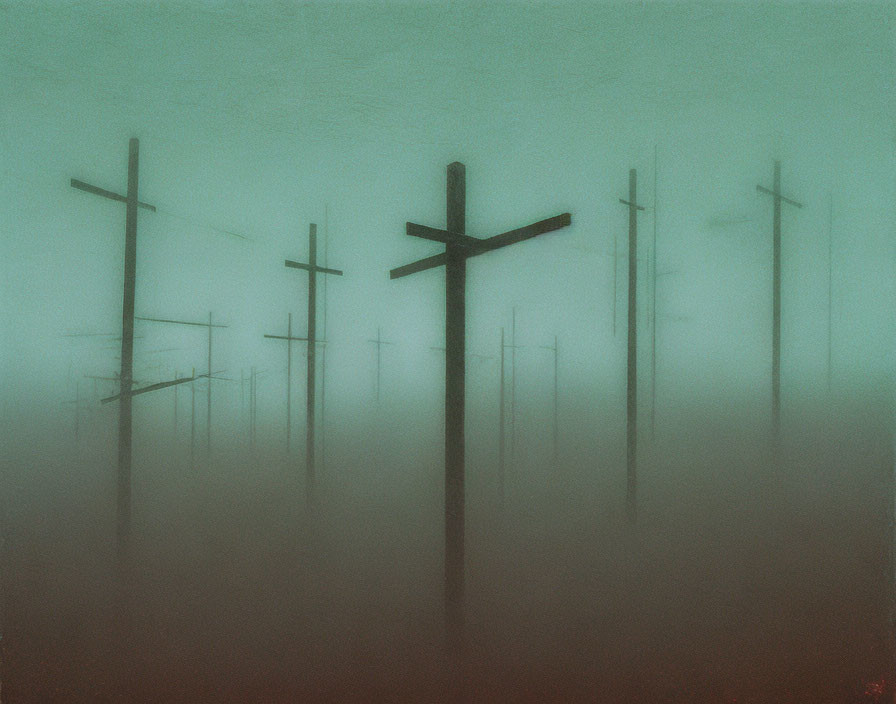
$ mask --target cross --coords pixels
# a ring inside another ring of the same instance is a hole
[[[783,202],[802,209],[802,204],[783,196],[781,190],[781,168],[780,161],[774,160],[773,186],[771,190],[757,184],[757,191],[773,196],[773,320],[772,343],[772,430],[774,448],[778,447],[780,439],[780,353],[781,331],[781,208]]]
[[[292,341],[307,341],[307,338],[292,336],[291,312],[288,315],[288,328],[286,336],[265,334],[264,338],[284,340],[287,340],[287,394],[286,417],[286,446],[287,454],[290,454],[291,428],[291,345]]]
[[[379,326],[377,329],[377,338],[374,340],[368,340],[369,343],[377,344],[376,357],[377,366],[376,379],[376,397],[377,403],[379,403],[380,395],[381,360],[381,349],[382,345],[391,345],[395,343],[382,340],[381,337],[381,330]]]
[[[79,441],[80,411],[83,405],[89,405],[88,399],[85,399],[80,396],[80,383],[76,381],[75,385],[76,389],[75,399],[62,402],[66,405],[73,405],[75,412],[75,421],[74,430],[76,447]]]
[[[135,297],[136,269],[137,224],[138,207],[155,212],[155,207],[138,200],[139,143],[137,138],[130,138],[129,146],[127,190],[125,196],[91,185],[77,179],[70,179],[72,187],[126,204],[123,302],[122,315],[119,421],[118,448],[117,525],[116,530],[118,563],[123,567],[129,555],[130,539],[132,439],[131,387],[133,364],[134,305]]]
[[[512,342],[509,346],[505,342],[505,329],[501,326],[500,333],[500,366],[499,375],[500,379],[499,390],[499,460],[498,464],[499,478],[499,502],[503,509],[505,494],[505,378],[505,349],[512,349],[512,359],[514,363],[512,367],[512,390],[515,390],[515,350],[519,347]],[[515,318],[516,308],[513,307],[513,339],[515,339]]]
[[[285,266],[289,268],[303,269],[309,272],[307,341],[308,345],[307,368],[306,454],[306,498],[309,505],[313,505],[315,488],[314,418],[315,412],[315,358],[316,332],[316,277],[318,273],[343,276],[343,271],[317,266],[316,224],[312,223],[309,227],[309,260],[308,264],[285,260]]]
[[[629,200],[619,199],[620,203],[628,206],[629,216],[628,293],[627,397],[626,453],[627,469],[626,509],[628,519],[632,524],[637,520],[636,507],[637,476],[636,461],[637,437],[637,212],[646,210],[637,203],[637,172],[632,168],[629,173]]]
[[[212,328],[225,328],[229,326],[218,324],[213,324],[212,319],[212,312],[209,312],[208,322],[200,322],[148,317],[135,316],[137,320],[145,321],[180,325],[206,327],[208,331],[207,373],[205,376],[209,378],[207,390],[207,423],[206,427],[207,445],[207,453],[211,455],[211,432],[212,410],[211,382],[212,364]]]
[[[485,239],[474,238],[465,234],[465,166],[458,161],[447,166],[447,227],[442,230],[407,222],[405,230],[408,235],[440,242],[446,247],[444,252],[391,270],[390,278],[395,279],[445,265],[446,286],[445,499],[445,606],[446,628],[450,652],[459,658],[463,649],[464,559],[464,429],[465,405],[465,296],[467,259],[559,229],[570,224],[571,216],[567,213]]]

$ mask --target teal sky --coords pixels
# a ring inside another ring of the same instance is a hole
[[[782,159],[784,190],[806,207],[785,210],[783,230],[783,386],[785,399],[818,397],[826,392],[828,321],[828,236],[832,235],[832,357],[837,388],[877,387],[892,369],[894,278],[894,11],[887,6],[846,3],[395,4],[2,2],[0,8],[0,206],[2,234],[3,366],[8,411],[60,415],[80,374],[110,374],[119,365],[109,344],[63,338],[65,332],[119,332],[125,208],[70,188],[71,176],[120,192],[125,189],[128,137],[141,139],[140,197],[160,210],[139,215],[137,315],[205,319],[209,311],[231,327],[219,334],[215,357],[231,378],[252,366],[269,369],[265,404],[277,413],[285,350],[261,335],[284,332],[289,311],[300,335],[305,326],[306,276],[283,267],[283,258],[305,259],[309,221],[327,235],[328,263],[346,274],[327,283],[328,400],[334,413],[353,418],[372,398],[375,328],[398,345],[384,350],[384,381],[396,399],[437,409],[441,398],[441,360],[429,347],[443,344],[443,276],[438,270],[391,282],[387,270],[438,251],[437,245],[406,237],[404,221],[444,226],[445,165],[458,159],[467,165],[467,232],[482,237],[569,210],[573,227],[472,261],[468,271],[468,352],[492,355],[516,305],[522,411],[536,420],[550,390],[551,354],[538,348],[559,337],[567,415],[594,398],[623,417],[626,267],[618,262],[617,335],[613,331],[613,241],[626,248],[628,169],[638,169],[643,300],[649,301],[648,267],[656,227],[658,271],[676,270],[658,281],[657,363],[660,407],[671,408],[702,399],[768,404],[771,326],[771,202],[754,187],[771,184],[773,159]],[[137,325],[136,370],[155,379],[206,365],[203,334]],[[469,360],[471,404],[490,412],[497,362]],[[644,303],[641,362],[648,373],[650,337]],[[165,414],[168,401],[147,400],[145,406]],[[235,387],[221,394],[237,404]]]

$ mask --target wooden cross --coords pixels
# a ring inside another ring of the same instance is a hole
[[[310,507],[314,504],[315,486],[315,449],[314,445],[315,387],[316,306],[316,277],[318,273],[343,276],[343,271],[317,266],[317,225],[313,223],[309,227],[309,260],[308,264],[285,260],[285,266],[289,268],[303,269],[309,272],[307,340],[308,344],[307,367],[306,453],[306,498]]]
[[[291,357],[291,345],[292,341],[307,341],[307,338],[292,336],[291,312],[288,315],[288,328],[286,336],[265,334],[264,338],[284,340],[287,341],[287,394],[286,417],[286,444],[287,454],[290,454],[291,438]]]
[[[116,530],[118,565],[124,565],[129,554],[131,513],[132,416],[131,389],[133,362],[134,307],[135,297],[137,229],[138,207],[155,212],[155,206],[138,201],[139,142],[137,138],[130,138],[129,146],[127,191],[125,196],[91,185],[77,179],[70,179],[72,187],[126,204],[126,210],[121,354],[118,453],[117,522]]]
[[[780,437],[780,353],[781,331],[781,217],[782,203],[785,202],[798,208],[802,208],[802,204],[791,199],[784,197],[781,192],[781,168],[780,161],[774,160],[773,188],[770,190],[758,184],[757,191],[773,196],[773,317],[772,346],[772,426],[773,442],[776,449],[779,445]]]
[[[377,403],[379,403],[380,395],[381,362],[381,349],[382,345],[391,345],[395,343],[382,340],[381,337],[381,330],[379,326],[377,329],[377,339],[367,341],[377,345],[376,353],[376,397]]]
[[[629,171],[629,200],[619,199],[620,203],[628,206],[629,216],[628,293],[627,399],[626,451],[627,465],[627,479],[626,502],[627,516],[630,522],[635,523],[637,516],[637,467],[636,462],[637,440],[637,211],[644,211],[645,208],[637,204],[637,174],[635,168]]]
[[[445,448],[445,610],[448,645],[453,654],[459,656],[463,651],[464,556],[464,429],[465,405],[465,296],[467,259],[559,229],[570,224],[571,216],[567,213],[485,239],[479,239],[465,234],[465,166],[458,161],[447,166],[447,227],[443,230],[407,222],[405,230],[408,235],[439,242],[445,245],[445,252],[390,270],[390,278],[395,279],[444,265],[446,270],[446,337]]]

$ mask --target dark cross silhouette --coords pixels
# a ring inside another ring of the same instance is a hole
[[[553,459],[555,470],[559,468],[558,457],[558,434],[559,430],[558,419],[558,339],[555,335],[553,346],[543,346],[540,348],[549,350],[553,352]]]
[[[773,315],[772,344],[772,431],[774,448],[778,449],[780,440],[780,353],[781,331],[781,217],[782,203],[784,202],[802,209],[802,204],[783,196],[781,192],[781,170],[780,161],[774,160],[773,188],[770,190],[760,185],[755,188],[760,192],[773,196]]]
[[[627,391],[626,459],[627,473],[626,507],[628,520],[633,524],[637,518],[637,328],[637,211],[644,211],[644,207],[637,204],[637,174],[635,168],[629,171],[629,200],[619,199],[629,209],[628,297]]]
[[[391,270],[390,278],[395,279],[444,265],[446,269],[446,376],[445,411],[445,609],[448,644],[452,655],[459,656],[463,651],[464,557],[464,428],[465,406],[465,298],[467,258],[498,249],[569,225],[572,217],[567,213],[486,239],[479,239],[465,235],[465,166],[457,161],[447,166],[447,228],[442,230],[407,222],[406,234],[443,243],[446,251]]]
[[[379,403],[380,396],[381,364],[381,349],[382,345],[391,345],[395,343],[382,340],[380,326],[377,329],[377,338],[374,340],[368,340],[369,343],[376,344],[376,396],[377,403]]]
[[[133,365],[134,310],[136,275],[137,223],[138,207],[155,212],[155,207],[138,201],[139,141],[132,137],[129,142],[128,175],[126,196],[121,195],[86,183],[77,179],[70,179],[71,186],[84,191],[126,204],[126,210],[121,349],[118,449],[117,518],[116,535],[118,564],[124,566],[130,553],[132,430],[131,386]]]
[[[309,505],[314,505],[315,479],[314,427],[315,403],[315,346],[317,342],[316,335],[316,277],[317,273],[343,275],[343,271],[317,266],[316,224],[309,225],[309,260],[308,264],[286,260],[285,265],[290,268],[302,269],[309,272],[308,305],[308,320],[307,335],[308,339],[307,372],[306,450],[306,499]]]
[[[211,388],[211,379],[216,378],[212,376],[212,332],[213,328],[225,328],[229,326],[225,325],[212,323],[212,314],[210,311],[208,322],[199,322],[136,316],[136,320],[190,326],[207,327],[208,333],[207,372],[206,376],[209,380],[207,390],[207,421],[206,425],[207,447],[207,455],[211,454],[212,401]],[[191,448],[191,456],[195,455],[193,447]]]
[[[291,357],[292,341],[307,341],[307,338],[292,336],[291,312],[288,315],[288,327],[286,336],[265,334],[264,338],[284,340],[287,342],[287,393],[286,416],[286,446],[287,454],[290,454],[291,440]]]

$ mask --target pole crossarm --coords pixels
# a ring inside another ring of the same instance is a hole
[[[804,205],[796,201],[788,198],[784,196],[780,193],[770,189],[764,187],[760,185],[756,186],[757,191],[770,195],[796,207],[800,208]]]
[[[185,321],[172,319],[163,319],[159,318],[135,316],[135,319],[145,321],[175,324],[195,326],[219,328],[227,328],[227,325],[219,324],[211,324],[204,322]]]
[[[75,188],[97,195],[121,202],[127,202],[127,197],[89,184],[78,179],[71,178],[70,185]],[[151,211],[156,213],[156,207],[138,200],[137,206]]]
[[[481,246],[484,242],[484,240],[467,235],[408,222],[406,224],[406,233],[407,235],[438,242],[445,244],[451,244],[474,249]]]
[[[264,338],[297,341],[308,341],[308,337],[297,337],[288,335],[284,336],[280,335],[264,334],[263,336]],[[316,341],[320,343],[324,343],[324,341]]]
[[[105,404],[119,399],[125,396],[134,396],[166,388],[180,384],[194,381],[201,378],[205,378],[211,376],[208,374],[202,374],[189,377],[162,382],[154,384],[134,390],[126,394],[119,394],[101,399],[101,403]]]
[[[438,240],[452,245],[458,245],[471,251],[464,252],[464,257],[471,257],[491,251],[569,226],[571,222],[571,216],[568,212],[557,216],[536,222],[526,226],[484,239],[467,238],[476,243],[474,248],[461,242]],[[390,270],[390,279],[396,279],[433,268],[445,265],[447,261],[447,253],[442,253]],[[458,234],[447,230],[437,230],[433,228],[425,228],[430,233],[443,233],[448,237]],[[414,224],[408,223],[409,228]]]
[[[624,199],[620,198],[619,202],[640,211],[645,211],[645,207],[636,204],[636,203],[628,201]]]
[[[343,275],[343,271],[335,269],[310,265],[290,260],[285,260],[285,266],[289,268],[293,268],[320,273],[330,274],[342,276]]]

